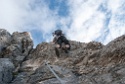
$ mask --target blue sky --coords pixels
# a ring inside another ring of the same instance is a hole
[[[30,32],[34,42],[35,46],[40,43],[44,41],[48,42],[52,41],[52,32],[57,29],[62,29],[67,37],[68,39],[73,40],[84,42],[97,41],[101,42],[104,44],[106,44],[115,38],[124,34],[125,34],[125,0],[75,0],[19,0],[0,0],[0,28],[3,28],[7,30],[11,33],[15,31],[19,31],[21,32],[26,31]]]

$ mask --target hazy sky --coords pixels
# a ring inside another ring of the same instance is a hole
[[[27,31],[31,33],[33,40],[34,40],[35,46],[39,43],[46,41],[48,42],[52,40],[52,32],[57,29],[62,29],[67,37],[69,39],[83,42],[96,41],[102,42],[103,44],[107,44],[108,42],[121,35],[125,34],[125,0],[0,0],[0,28],[2,28],[6,29],[11,33],[15,31]]]

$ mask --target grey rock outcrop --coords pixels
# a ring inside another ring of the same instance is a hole
[[[70,52],[67,54],[65,54],[63,50],[60,50],[60,55],[62,55],[58,58],[56,55],[53,44],[44,42],[38,45],[34,51],[28,55],[27,60],[23,62],[22,67],[21,65],[22,72],[25,72],[30,73],[27,75],[25,75],[25,78],[29,81],[24,83],[35,84],[60,84],[59,80],[54,76],[48,76],[53,74],[47,72],[51,70],[48,70],[45,65],[45,61],[47,61],[50,65],[52,68],[63,81],[65,81],[65,84],[124,84],[125,82],[124,66],[125,62],[124,60],[125,56],[124,51],[125,47],[124,43],[124,35],[122,36],[117,38],[106,45],[104,45],[98,42],[81,43],[81,42],[70,41],[71,47],[72,45]],[[44,72],[36,72],[38,71],[42,71],[43,68],[44,70],[45,68]],[[30,75],[28,75],[32,72],[34,73]],[[42,69],[41,68],[38,67],[42,67]],[[43,74],[47,73],[46,74],[46,75]],[[30,80],[27,79],[31,78],[30,79]],[[15,84],[14,81],[13,84]]]
[[[13,74],[12,73],[15,67],[14,68],[14,64],[9,60],[11,59],[5,58],[0,58],[0,84],[8,84],[12,81],[13,77]]]
[[[23,81],[24,84],[30,83],[28,84],[60,84],[60,82],[53,74],[45,65],[45,61],[47,61],[59,77],[63,80],[65,84],[123,84],[125,83],[124,79],[125,75],[123,74],[124,72],[124,62],[116,61],[114,60],[117,60],[117,55],[116,51],[112,51],[114,48],[119,49],[121,46],[117,44],[118,47],[113,47],[117,45],[115,44],[114,43],[115,40],[105,46],[103,44],[96,42],[83,43],[72,41],[70,41],[72,47],[71,48],[70,52],[67,54],[63,53],[65,52],[61,50],[60,51],[61,56],[58,58],[55,53],[53,44],[44,42],[38,45],[34,51],[28,55],[27,60],[23,62],[21,67],[20,70],[24,73],[29,73],[24,75],[25,79],[23,78],[20,80],[17,78],[16,77],[15,82],[11,83],[14,84],[18,83],[20,82],[18,81]],[[108,46],[112,46],[112,49],[105,49],[106,48],[110,47]],[[122,51],[119,50],[118,52],[120,52],[119,55],[121,56]],[[115,57],[116,55],[116,59],[112,59],[110,58]],[[124,36],[117,38],[116,40],[123,37]],[[122,39],[119,43],[123,41]],[[104,52],[104,50],[108,51],[106,52]],[[108,54],[109,52],[113,54]],[[110,59],[113,61],[108,61]],[[125,45],[123,44],[122,43],[123,46],[122,47]],[[116,54],[113,56],[111,55]],[[122,57],[121,61],[123,59]],[[104,61],[101,60],[104,59]],[[107,60],[107,64],[106,62]]]
[[[0,84],[9,84],[9,82],[11,82],[13,77],[18,73],[18,69],[19,69],[21,64],[26,58],[30,52],[33,48],[33,42],[29,33],[27,32],[15,32],[11,35],[9,32],[4,29],[0,29],[0,55],[1,59],[0,57],[0,65],[1,63],[0,70],[1,71],[0,78]],[[12,69],[11,69],[12,67],[16,67]]]
[[[28,55],[29,51],[31,51],[32,48],[33,50],[33,41],[31,37],[29,32],[24,32],[20,33],[18,32],[14,32],[12,35],[12,44],[18,48],[21,52],[22,53],[24,54],[22,55]]]
[[[9,32],[4,29],[0,29],[0,54],[5,48],[6,47],[10,44],[11,40],[11,36]]]
[[[27,57],[29,53],[33,48],[33,42],[29,33],[27,32],[20,32],[22,33],[18,32],[14,32],[11,36],[10,34],[11,38],[10,37],[11,41],[12,42],[8,42],[11,43],[7,46],[4,46],[5,48],[3,52],[2,53],[2,57],[7,58],[11,58],[9,59],[13,60],[14,63],[17,67],[26,57],[26,55]]]
[[[12,81],[9,80],[10,83],[7,82],[3,84],[61,84],[61,80],[64,84],[125,84],[125,72],[124,74],[125,68],[125,40],[125,35],[123,35],[115,39],[106,45],[101,44],[103,43],[93,41],[88,43],[77,42],[75,41],[70,41],[71,47],[71,49],[68,54],[64,51],[60,49],[58,49],[58,51],[60,55],[59,57],[56,55],[55,48],[54,44],[50,43],[43,42],[37,45],[37,46],[34,50],[33,47],[33,42],[28,32],[21,32],[23,33],[18,32],[14,32],[11,36],[11,41],[9,45],[5,46],[6,47],[2,52],[2,57],[6,58],[11,59],[15,67],[15,69],[13,72],[13,80],[10,78]],[[55,73],[55,74],[48,68],[46,63],[48,63],[50,67]],[[4,80],[8,81],[6,78]],[[1,81],[3,79],[1,78],[0,78]],[[61,79],[59,81],[58,77],[59,78]],[[54,75],[56,74],[57,76]]]

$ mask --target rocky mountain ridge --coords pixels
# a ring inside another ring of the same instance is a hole
[[[50,43],[43,42],[37,45],[37,46],[34,50],[33,45],[33,41],[30,36],[31,35],[27,32],[15,32],[11,35],[10,33],[3,29],[0,29],[0,39],[1,37],[0,44],[0,61],[1,59],[0,64],[1,65],[0,70],[1,71],[0,78],[0,84],[125,84],[125,73],[124,75],[125,68],[124,63],[125,65],[125,35],[123,35],[115,39],[106,45],[101,44],[103,43],[93,41],[88,43],[83,43],[74,41],[70,41],[71,46],[71,50],[68,54],[63,51],[64,50],[59,49],[60,57],[57,57],[57,56],[54,49],[54,44]],[[57,78],[52,72],[47,65],[47,63],[50,67],[56,74],[60,79]]]

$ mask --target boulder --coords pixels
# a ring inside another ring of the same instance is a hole
[[[13,73],[12,73],[15,67],[14,68],[14,64],[9,60],[11,59],[5,58],[0,58],[0,84],[7,84],[11,82],[13,78]]]

